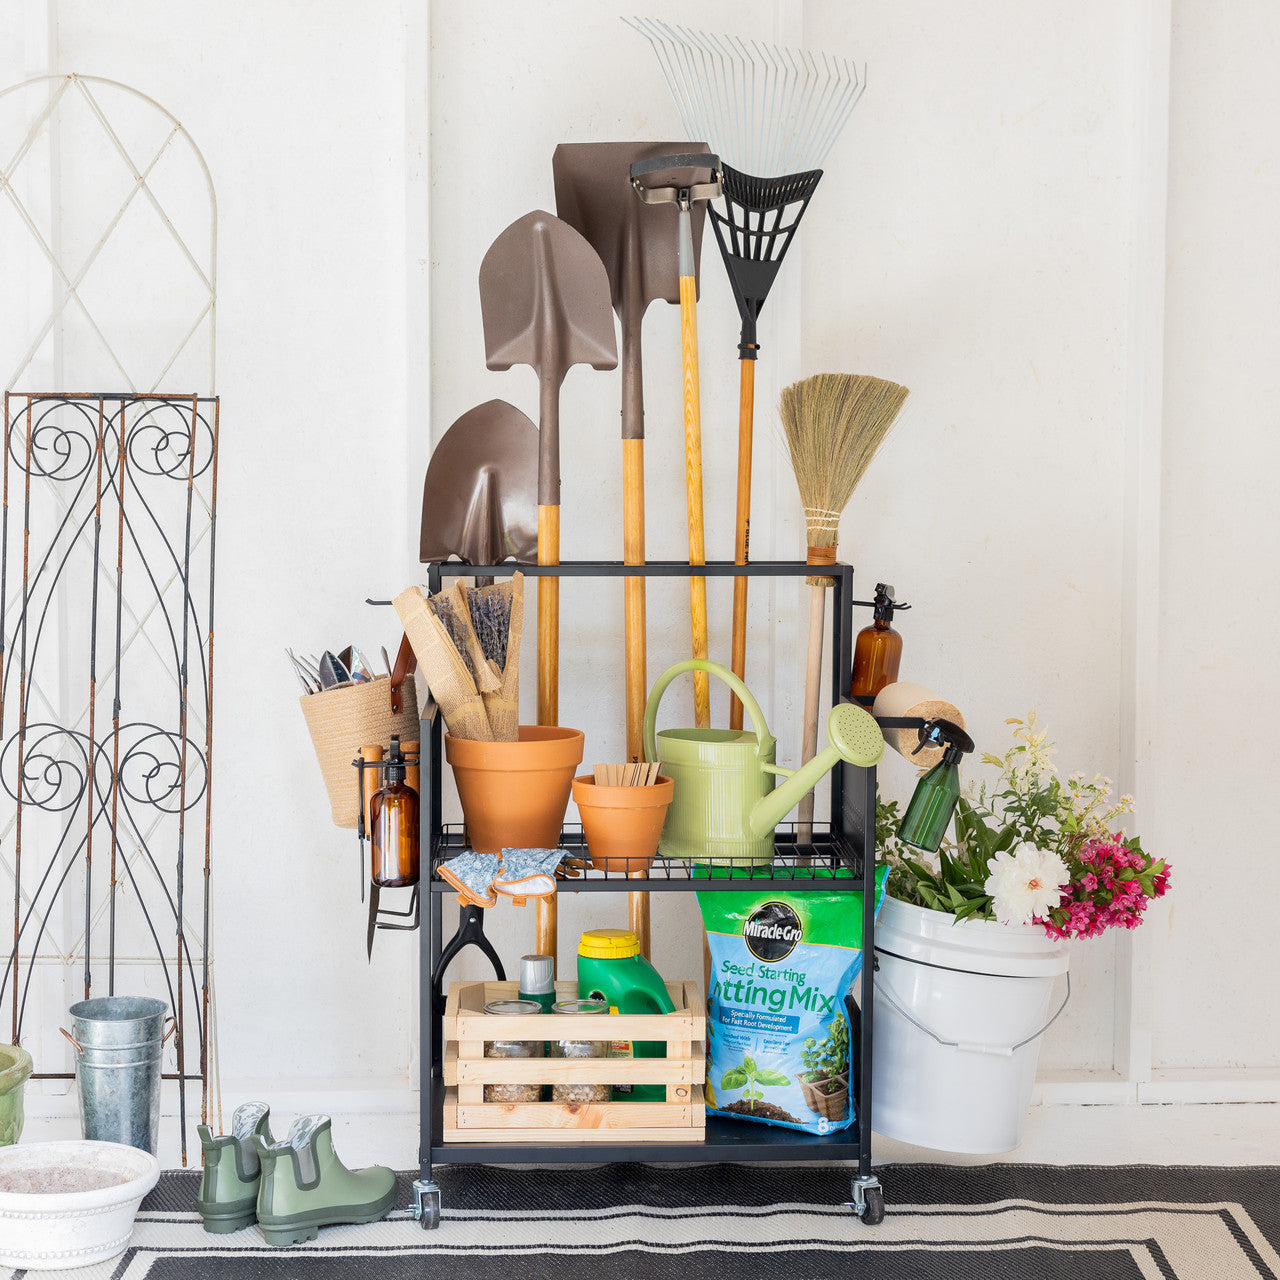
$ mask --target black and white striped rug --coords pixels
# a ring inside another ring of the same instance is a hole
[[[335,1280],[366,1276],[387,1280],[521,1280],[543,1276],[569,1280],[935,1280],[1280,1280],[1280,1168],[1061,1167],[1001,1165],[983,1167],[899,1166],[880,1169],[889,1208],[884,1224],[868,1229],[841,1204],[849,1197],[849,1170],[832,1166],[613,1165],[532,1170],[457,1166],[437,1170],[444,1197],[441,1229],[423,1233],[404,1208],[377,1225],[323,1229],[317,1241],[283,1250],[268,1247],[255,1227],[224,1237],[204,1234],[194,1204],[199,1173],[167,1173],[141,1209],[130,1250],[113,1264],[30,1275],[84,1280]],[[411,1200],[405,1175],[403,1204]]]

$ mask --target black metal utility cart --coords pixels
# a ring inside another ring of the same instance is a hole
[[[444,1141],[443,1023],[446,969],[465,946],[476,946],[488,956],[500,980],[506,975],[484,932],[482,909],[464,906],[455,936],[443,938],[443,897],[455,891],[439,874],[439,864],[464,850],[463,830],[442,822],[442,731],[438,716],[421,724],[423,895],[420,952],[420,1177],[414,1185],[414,1213],[425,1229],[438,1226],[441,1192],[432,1175],[435,1163],[451,1164],[857,1160],[850,1207],[867,1226],[884,1219],[884,1194],[871,1166],[871,1115],[874,962],[862,965],[858,1005],[847,999],[854,1044],[854,1091],[859,1122],[846,1130],[820,1135],[708,1115],[704,1142],[644,1142],[609,1144],[547,1144]],[[781,824],[776,832],[774,865],[753,870],[750,883],[771,882],[798,892],[813,886],[811,867],[851,869],[853,877],[823,882],[823,892],[863,890],[863,955],[873,957],[876,770],[841,764],[830,773],[831,821],[812,825],[812,844],[796,844],[794,825]],[[472,566],[451,562],[429,566],[429,590],[440,591],[443,578],[508,576],[517,569],[528,576],[557,575],[562,578],[677,577],[803,577],[814,571],[804,563],[760,563],[744,566],[721,562],[694,567],[682,562],[652,562],[642,567],[610,562],[570,562],[545,567],[520,565]],[[563,888],[572,892],[705,892],[743,890],[744,879],[694,879],[687,864],[665,861],[660,854],[644,880],[587,869]],[[847,701],[851,681],[853,638],[853,567],[839,562],[821,571],[833,579],[831,666],[832,699]],[[583,846],[581,830],[567,825],[561,844],[570,850]],[[919,721],[881,721],[883,727],[906,727]]]

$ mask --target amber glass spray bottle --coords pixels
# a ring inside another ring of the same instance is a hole
[[[373,882],[382,887],[396,887],[416,884],[419,878],[419,797],[405,781],[407,767],[398,737],[393,737],[386,758],[386,782],[370,799],[370,827]]]
[[[854,700],[869,706],[884,686],[898,680],[903,637],[891,626],[895,609],[909,609],[911,605],[895,603],[895,587],[880,582],[876,588],[873,623],[859,632],[856,639],[850,697]]]

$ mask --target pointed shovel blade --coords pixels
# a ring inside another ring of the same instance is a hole
[[[464,413],[444,434],[433,453],[424,482],[420,540],[420,562],[441,562],[455,555],[470,565],[498,564],[509,558],[526,563],[537,562],[538,430],[523,412],[503,400],[491,400]]]
[[[569,368],[583,362],[598,370],[614,369],[618,361],[608,277],[599,256],[586,239],[569,224],[544,211],[536,210],[515,221],[496,238],[483,259],[479,279],[487,368],[504,371],[517,364],[531,364],[541,380],[558,388]]]

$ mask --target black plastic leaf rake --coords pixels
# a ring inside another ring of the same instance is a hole
[[[748,564],[754,407],[754,376],[758,317],[823,172],[821,166],[865,88],[866,79],[850,61],[831,55],[692,30],[652,19],[625,20],[651,43],[688,136],[704,139],[721,157],[724,209],[709,203],[709,213],[741,317],[739,427],[735,564]],[[748,578],[734,579],[731,668],[744,678]],[[742,706],[735,697],[730,702],[730,727],[742,728]]]
[[[709,206],[713,227],[741,318],[740,359],[755,360],[758,347],[756,329],[758,317],[823,172],[819,169],[775,178],[756,177],[722,166],[724,212],[713,205]]]

